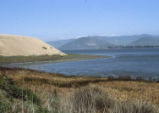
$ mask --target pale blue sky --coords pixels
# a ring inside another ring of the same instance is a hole
[[[0,0],[0,34],[14,34],[30,36],[37,37],[45,41],[49,41],[53,40],[64,39],[75,38],[79,36],[94,35],[118,35],[145,34],[159,34],[159,0]]]

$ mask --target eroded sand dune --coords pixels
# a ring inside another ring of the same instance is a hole
[[[58,50],[52,46],[36,38],[26,37],[22,36],[10,35],[0,34],[0,56],[28,56],[37,55],[35,56],[42,55],[65,55],[64,53],[59,50]]]

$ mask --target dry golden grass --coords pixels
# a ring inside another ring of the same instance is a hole
[[[109,95],[117,100],[122,101],[136,101],[140,100],[150,102],[155,104],[159,106],[159,83],[153,82],[131,81],[115,81],[111,82],[111,81],[109,82],[101,82],[97,84],[98,86],[102,87],[109,92]]]
[[[1,68],[1,73],[5,72],[7,76],[13,79],[16,84],[27,89],[31,89],[42,101],[43,106],[44,106],[50,111],[54,111],[52,110],[56,108],[56,100],[52,100],[57,96],[63,98],[69,95],[77,89],[87,86],[92,87],[98,87],[108,94],[110,97],[119,102],[125,102],[142,101],[146,102],[151,103],[159,107],[159,83],[157,82],[136,81],[132,81],[114,80],[112,81],[106,78],[94,77],[68,77],[61,74],[53,74],[41,72],[33,71],[34,70],[16,69],[11,69]]]

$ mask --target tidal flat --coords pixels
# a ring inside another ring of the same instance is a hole
[[[56,55],[51,55],[35,56],[0,56],[0,64],[13,63],[26,63],[31,62],[29,63],[46,62],[62,62],[75,61],[82,60],[91,59],[102,58],[106,58],[111,56],[94,55],[90,55],[74,54],[69,54],[64,56]]]

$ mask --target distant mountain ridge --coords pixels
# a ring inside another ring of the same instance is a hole
[[[65,44],[58,49],[65,50],[75,50],[79,49],[77,50],[92,49],[105,49],[114,45],[110,43],[105,40],[99,39],[101,38],[97,38],[93,37],[95,38],[89,37],[84,37],[77,39]]]
[[[93,49],[99,49],[116,48],[136,47],[153,46],[151,47],[159,46],[159,36],[146,34],[141,34],[141,35],[119,36],[93,36],[81,37],[77,39],[68,40],[68,42],[67,43],[65,39],[65,43],[61,42],[63,43],[61,46],[59,45],[58,49],[63,50],[76,50]]]
[[[48,42],[48,43],[56,48],[59,48],[65,44],[70,42],[76,39],[66,39],[68,40],[64,40],[52,41]]]
[[[137,40],[132,42],[131,44],[130,42],[130,46],[159,46],[159,38],[149,37],[143,37],[145,38],[141,38]]]

